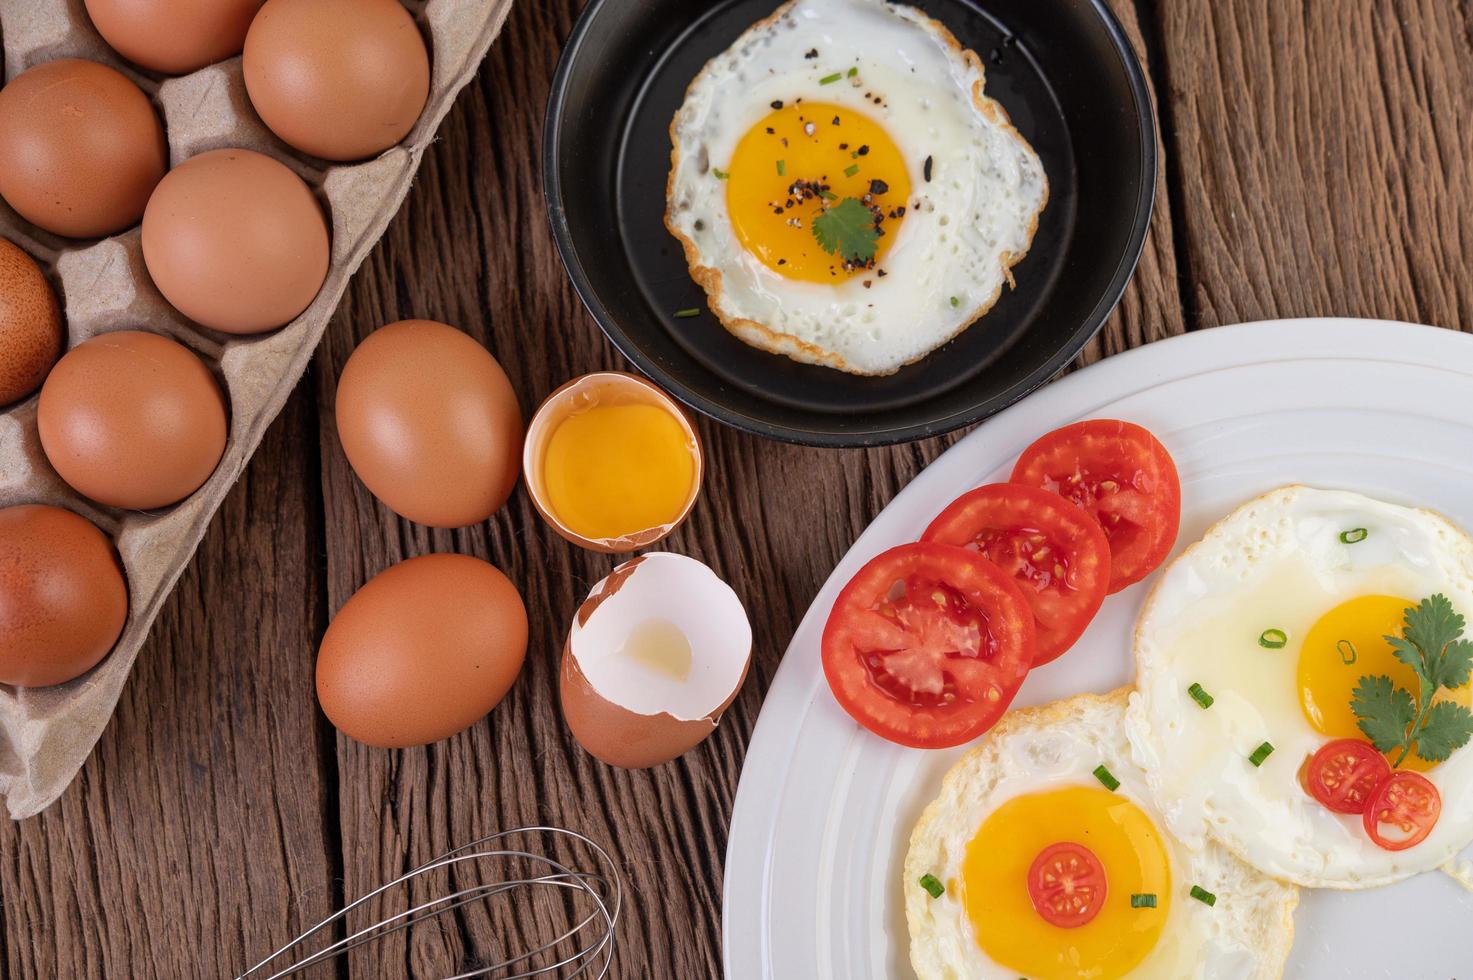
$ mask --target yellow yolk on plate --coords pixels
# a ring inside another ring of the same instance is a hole
[[[1397,659],[1384,636],[1401,636],[1405,611],[1418,602],[1387,595],[1369,595],[1347,600],[1324,614],[1310,629],[1301,647],[1297,668],[1297,681],[1303,713],[1314,728],[1332,738],[1346,737],[1364,739],[1351,708],[1353,690],[1362,676],[1389,675],[1393,684],[1417,695],[1419,683],[1411,667]],[[1473,706],[1473,689],[1466,685],[1453,692],[1441,691],[1435,700],[1453,700],[1465,706]],[[1402,767],[1424,772],[1437,764],[1418,759],[1413,751],[1402,763]],[[1388,757],[1393,761],[1401,754],[1399,750]]]
[[[1172,887],[1167,845],[1149,817],[1129,799],[1101,788],[1071,787],[1019,796],[1004,803],[988,816],[968,845],[962,867],[962,895],[978,944],[990,959],[1033,980],[1108,980],[1123,976],[1142,962],[1157,944],[1170,911]],[[1054,927],[1034,909],[1027,885],[1029,867],[1042,850],[1060,841],[1078,842],[1091,850],[1103,866],[1108,888],[1104,907],[1089,923],[1073,928]],[[1155,894],[1156,908],[1131,908],[1132,894]]]
[[[837,283],[881,266],[903,218],[912,187],[905,159],[882,127],[864,114],[829,103],[793,103],[773,110],[739,141],[729,165],[727,203],[732,225],[742,246],[771,270],[787,278],[812,282]],[[872,266],[846,263],[843,254],[831,254],[821,247],[813,231],[812,220],[851,197],[870,208],[881,232]]]
[[[548,503],[563,526],[587,539],[617,539],[678,521],[692,495],[696,472],[695,448],[681,423],[664,407],[645,403],[616,404],[600,403],[562,419],[548,441],[543,469]]]

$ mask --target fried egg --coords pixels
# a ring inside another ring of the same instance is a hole
[[[1254,499],[1222,520],[1167,568],[1139,616],[1135,639],[1138,693],[1132,697],[1126,728],[1173,833],[1195,846],[1208,834],[1262,872],[1307,886],[1349,889],[1379,886],[1437,867],[1473,840],[1473,746],[1465,746],[1435,767],[1412,757],[1403,767],[1423,770],[1442,795],[1441,817],[1426,840],[1403,851],[1384,850],[1368,838],[1359,815],[1334,814],[1300,786],[1300,769],[1319,747],[1337,738],[1363,738],[1351,709],[1352,691],[1362,676],[1385,675],[1415,694],[1416,678],[1381,637],[1401,634],[1404,609],[1440,592],[1465,616],[1473,612],[1473,539],[1432,512],[1385,503],[1358,494],[1293,486]],[[1213,700],[1205,710],[1188,693],[1195,683]],[[1468,706],[1471,692],[1466,687],[1441,694]],[[1272,752],[1255,767],[1249,757],[1266,742]]]
[[[929,805],[912,833],[902,880],[910,939],[911,962],[920,980],[1018,980],[1110,980],[1124,976],[1253,980],[1281,976],[1292,939],[1297,888],[1260,875],[1213,842],[1190,848],[1169,835],[1121,730],[1128,692],[1121,690],[1105,696],[1085,695],[1009,714],[945,776],[939,797]],[[1054,926],[1035,909],[1027,882],[1036,860],[1060,841],[1085,845],[1098,861],[1104,875],[1103,902],[1094,918],[1082,925]],[[927,874],[945,891],[935,898],[918,883]],[[1119,785],[1105,786],[1104,775]]]
[[[802,361],[867,375],[889,374],[937,349],[987,312],[1029,248],[1049,191],[1041,162],[998,104],[985,96],[982,63],[940,24],[913,8],[877,0],[793,0],[750,29],[697,75],[671,125],[673,148],[666,225],[683,244],[692,277],[706,290],[710,307],[727,329],[748,344]],[[874,255],[860,259],[855,234],[872,241]]]

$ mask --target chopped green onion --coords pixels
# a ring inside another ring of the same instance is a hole
[[[858,67],[851,67],[847,73],[847,77],[852,78],[858,75]]]
[[[1216,900],[1216,896],[1212,893],[1194,884],[1190,890],[1190,896],[1195,899],[1210,907],[1215,905]]]
[[[1368,531],[1364,526],[1339,533],[1339,540],[1345,544],[1354,544],[1364,541],[1368,536]]]
[[[1255,767],[1260,767],[1267,758],[1275,750],[1270,742],[1264,742],[1257,747],[1249,757],[1250,763]]]
[[[831,84],[838,81],[843,77],[843,73],[834,73],[821,78],[819,84],[824,85]]]
[[[1093,770],[1093,775],[1108,789],[1113,792],[1119,788],[1120,784],[1119,780],[1111,773],[1105,765],[1101,764]]]
[[[776,169],[779,176],[786,176],[786,161],[781,159],[776,162]]]
[[[1136,893],[1131,895],[1131,908],[1148,908],[1153,909],[1157,907],[1157,896],[1153,893]]]
[[[859,165],[852,165],[844,170],[845,175],[851,177],[859,173],[860,169]]]
[[[696,308],[689,308],[680,310],[675,312],[674,317],[683,319],[696,317],[700,315],[702,309]]]
[[[950,305],[954,308],[959,307],[960,301],[958,297],[952,296],[950,299]]]
[[[1277,649],[1282,648],[1287,644],[1288,636],[1282,629],[1271,628],[1263,631],[1258,639],[1259,645],[1268,649]]]
[[[933,899],[938,898],[945,892],[945,887],[940,880],[936,878],[933,874],[928,873],[919,878],[919,883]]]
[[[1353,665],[1357,659],[1357,652],[1353,643],[1347,639],[1342,639],[1337,642],[1336,649],[1340,654],[1345,665]]]
[[[729,178],[731,172],[723,171],[718,168],[713,167],[712,170],[713,175],[719,180],[725,180]]]
[[[1193,682],[1188,689],[1189,695],[1204,709],[1210,708],[1214,702],[1214,698],[1201,687],[1200,683]]]

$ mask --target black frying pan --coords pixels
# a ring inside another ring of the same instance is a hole
[[[988,95],[1000,102],[1041,157],[1050,182],[1050,200],[1027,258],[1013,269],[1017,282],[978,323],[939,350],[888,378],[857,377],[754,350],[727,333],[712,315],[680,321],[674,311],[706,306],[704,292],[690,279],[681,249],[663,225],[670,156],[669,125],[690,83],[706,62],[779,5],[772,0],[591,0],[569,40],[553,82],[544,146],[545,191],[556,242],[576,289],[606,334],[639,369],[693,408],[741,429],[787,441],[830,446],[882,445],[938,434],[982,420],[1024,396],[1067,365],[1106,320],[1134,270],[1150,220],[1157,170],[1154,121],[1143,73],[1105,0],[915,0],[914,4],[942,22],[965,44],[984,58]]]

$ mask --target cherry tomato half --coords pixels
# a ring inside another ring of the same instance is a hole
[[[1094,518],[1051,492],[1019,484],[994,484],[978,488],[959,497],[936,518],[923,535],[922,540],[971,548],[1013,575],[1033,611],[1037,629],[1037,666],[1055,659],[1074,644],[1101,607],[1110,579],[1110,545]]]
[[[882,737],[910,747],[933,748],[962,744],[987,730],[1003,715],[1026,675],[1036,650],[1032,612],[1010,576],[972,550],[930,543],[902,545],[876,556],[845,586],[832,609],[821,641],[824,672],[835,698],[855,720]]]
[[[1029,869],[1027,883],[1030,900],[1038,914],[1052,925],[1067,928],[1083,926],[1095,918],[1104,906],[1108,890],[1108,884],[1102,864],[1092,851],[1082,845],[1071,842],[1060,842],[1048,846],[1037,855]]]
[[[1108,591],[1113,594],[1142,579],[1164,561],[1176,539],[1180,518],[1180,481],[1169,451],[1147,430],[1131,423],[1115,420],[1089,420],[1063,427],[1042,437],[1023,452],[1012,473],[1011,482],[1043,488],[1075,503],[1095,517],[1109,540],[1111,555],[1111,579]]]
[[[1354,815],[1363,814],[1373,793],[1391,773],[1391,768],[1385,757],[1370,744],[1362,740],[1347,738],[1329,742],[1316,751],[1307,763],[1303,777],[1304,788],[1313,798],[1334,812]]]
[[[1425,840],[1437,822],[1441,807],[1440,795],[1435,785],[1422,775],[1409,771],[1394,771],[1373,791],[1363,815],[1364,827],[1371,840],[1383,849],[1397,851],[1409,848]],[[1383,827],[1394,831],[1390,837],[1382,833]]]

